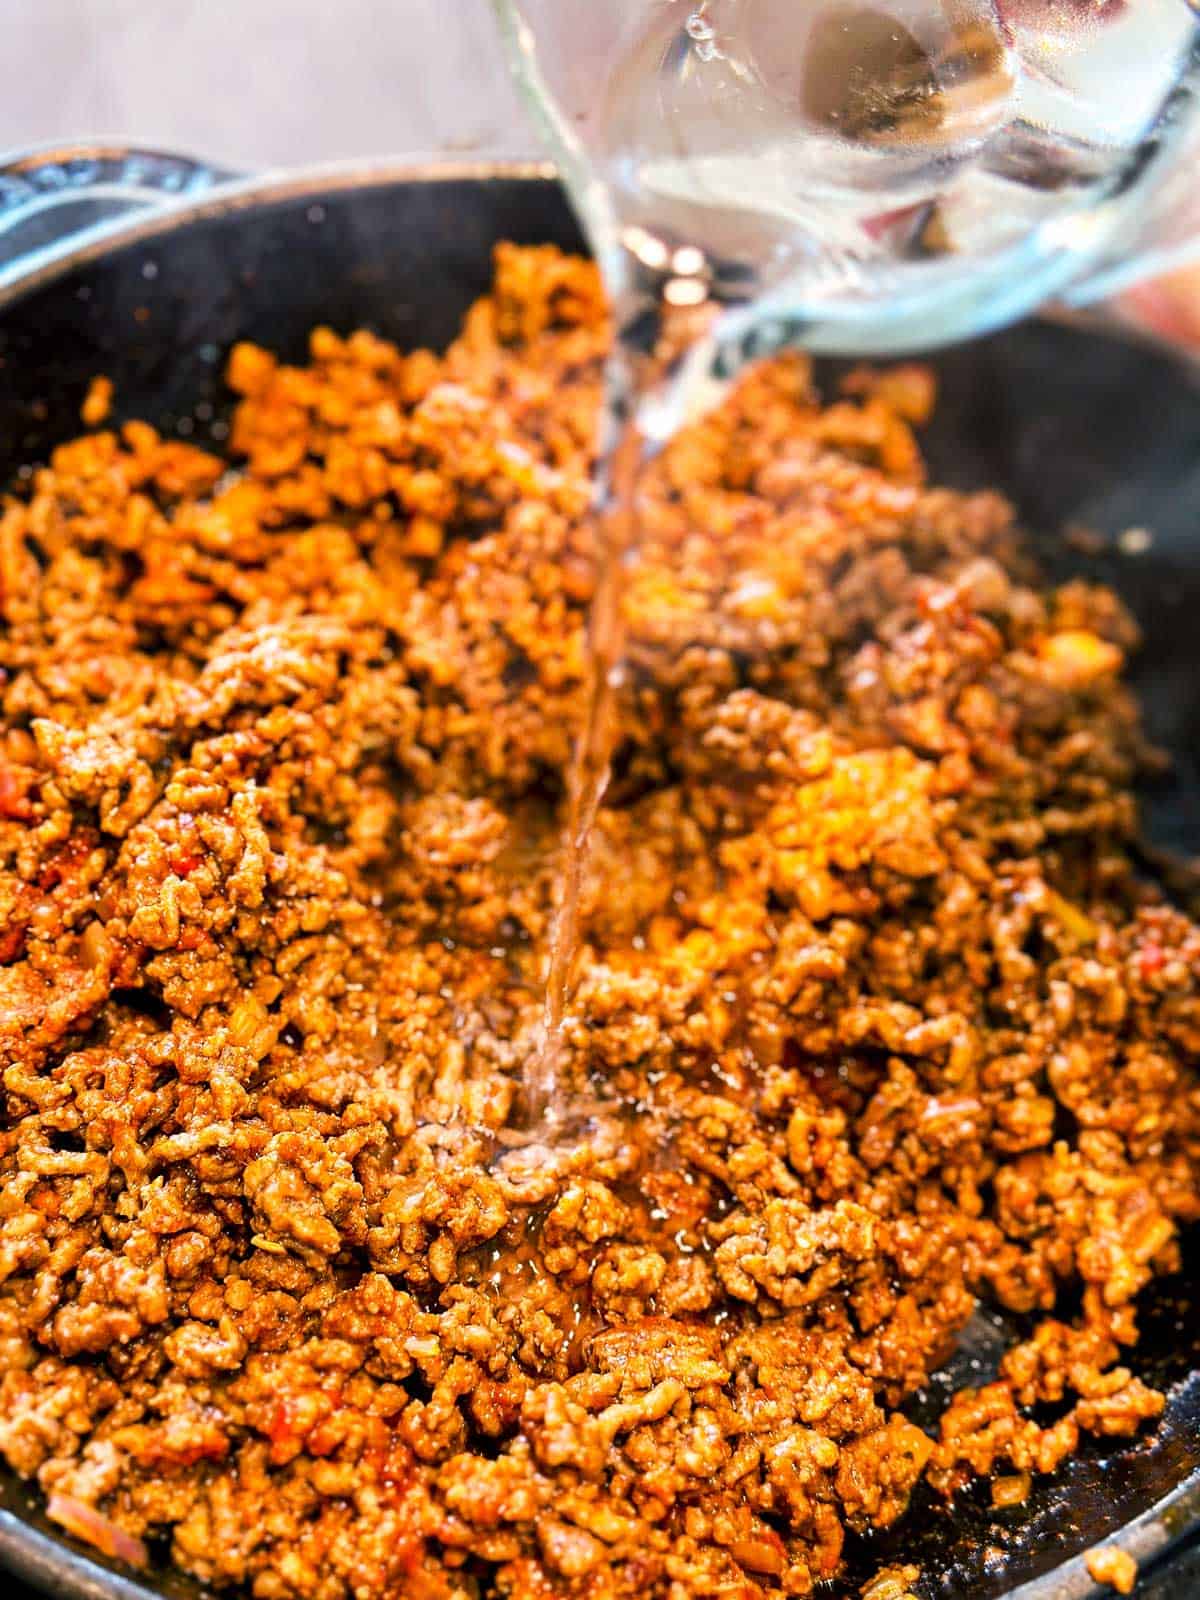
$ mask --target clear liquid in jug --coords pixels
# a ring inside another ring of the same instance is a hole
[[[637,8],[624,5],[620,49],[600,87],[573,113],[575,130],[607,199],[596,215],[608,219],[608,246],[696,247],[704,251],[718,297],[744,302],[788,280],[808,295],[887,295],[913,264],[963,265],[1002,252],[1043,223],[1087,208],[1105,188],[1120,183],[1167,102],[1194,40],[1197,19],[1183,0],[896,0],[670,0]]]

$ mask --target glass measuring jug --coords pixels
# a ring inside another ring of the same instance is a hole
[[[704,292],[735,311],[719,325],[723,348],[753,353],[795,339],[815,350],[897,353],[975,334],[1012,320],[1054,295],[1079,305],[1200,255],[1200,14],[1194,0],[493,0],[518,78],[534,105],[626,319],[667,293],[684,305]]]

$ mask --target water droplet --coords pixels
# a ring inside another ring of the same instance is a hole
[[[703,251],[694,246],[688,245],[676,249],[672,258],[672,269],[675,275],[683,277],[698,275],[703,272],[707,263]]]
[[[1117,542],[1118,547],[1123,554],[1131,556],[1145,554],[1153,545],[1153,533],[1144,526],[1134,526],[1126,529],[1118,535]]]
[[[700,9],[690,15],[685,25],[686,32],[696,45],[695,53],[700,60],[707,62],[716,59],[720,53],[716,43],[716,32],[704,11]]]

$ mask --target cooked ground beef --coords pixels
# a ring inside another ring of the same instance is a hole
[[[922,371],[856,375],[825,409],[798,357],[759,368],[644,474],[616,778],[597,826],[568,1044],[576,1129],[549,1151],[517,1130],[522,1069],[536,1040],[564,774],[581,711],[583,624],[594,578],[587,506],[607,320],[595,271],[552,250],[499,250],[495,285],[444,357],[317,330],[305,369],[245,345],[231,355],[236,467],[137,423],[65,444],[0,520],[0,1037],[4,1074],[0,1449],[70,1529],[128,1559],[156,1540],[201,1580],[283,1600],[805,1595],[839,1570],[846,1532],[892,1524],[922,1477],[947,1496],[979,1476],[1009,1505],[1090,1435],[1131,1436],[1163,1405],[1135,1374],[1138,1291],[1177,1264],[1177,1230],[1200,1213],[1200,930],[1137,876],[1131,787],[1148,753],[1120,670],[1136,632],[1113,594],[1081,583],[1041,588],[1002,498],[926,488],[913,432],[933,398]],[[980,1298],[1031,1317],[993,1383],[956,1395],[932,1438],[900,1410],[942,1361]],[[902,1596],[917,1576],[905,1566],[874,1579],[872,1596]]]
[[[1085,1566],[1088,1573],[1096,1583],[1109,1586],[1120,1595],[1127,1596],[1134,1592],[1138,1576],[1138,1564],[1128,1552],[1115,1547],[1101,1547],[1087,1551],[1085,1558]]]

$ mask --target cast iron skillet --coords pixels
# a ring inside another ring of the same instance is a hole
[[[227,347],[245,336],[298,359],[316,322],[344,331],[366,325],[406,346],[448,342],[467,304],[488,285],[490,247],[500,238],[581,248],[580,234],[559,188],[546,168],[460,164],[331,172],[231,185],[185,161],[94,150],[42,155],[0,172],[0,483],[79,430],[79,404],[94,373],[114,378],[119,416],[146,417],[165,431],[220,445],[230,404],[220,374]],[[1144,800],[1151,839],[1183,857],[1200,856],[1200,383],[1160,353],[1039,321],[936,357],[944,397],[926,442],[934,478],[963,486],[999,486],[1014,499],[1055,575],[1077,571],[1115,584],[1147,630],[1137,676],[1152,734],[1174,754],[1175,772]],[[922,1563],[924,1593],[947,1600],[1078,1600],[1096,1593],[1080,1558],[1089,1546],[1116,1540],[1146,1564],[1167,1562],[1200,1527],[1200,1327],[1190,1270],[1148,1296],[1136,1370],[1169,1389],[1168,1413],[1153,1438],[1095,1447],[1054,1478],[1039,1481],[1027,1507],[993,1515],[984,1495],[963,1494],[950,1511],[921,1499],[891,1538],[850,1552],[862,1575],[888,1556]],[[0,1561],[31,1582],[69,1600],[153,1600],[154,1595],[196,1596],[197,1588],[165,1567],[137,1580],[72,1545],[47,1525],[30,1490],[0,1473]],[[929,1424],[952,1386],[982,1378],[1019,1325],[977,1314],[951,1373],[913,1408]],[[1059,533],[1073,523],[1112,538],[1133,525],[1153,535],[1148,551],[1085,556]],[[171,194],[167,208],[97,227],[98,217]],[[86,231],[64,245],[62,196],[75,196]]]

